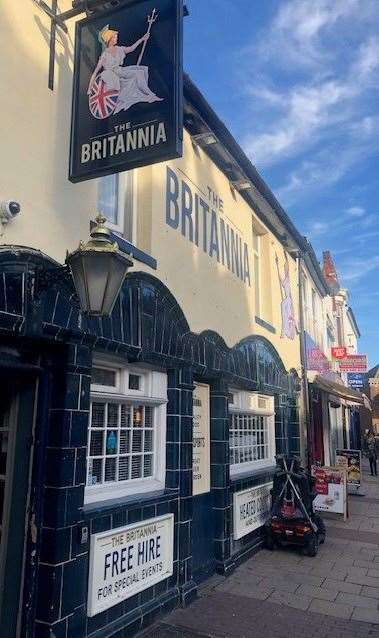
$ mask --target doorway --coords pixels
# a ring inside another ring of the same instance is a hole
[[[2,370],[0,374],[0,625],[2,638],[17,638],[22,635],[22,597],[27,529],[27,511],[30,487],[30,474],[33,443],[33,431],[37,383],[35,379],[29,380],[22,375]]]

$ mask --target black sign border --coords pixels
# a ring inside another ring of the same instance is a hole
[[[133,165],[120,163],[116,166],[102,169],[89,169],[78,176],[75,171],[74,161],[75,137],[75,124],[78,118],[79,86],[79,73],[80,51],[78,44],[81,29],[88,24],[96,20],[110,16],[117,10],[138,4],[141,0],[126,0],[125,4],[118,5],[112,9],[101,12],[97,12],[93,15],[77,22],[75,28],[75,47],[73,81],[70,141],[69,172],[68,179],[73,183],[77,183],[139,168],[182,157],[183,153],[183,19],[184,13],[183,0],[175,0],[177,17],[175,39],[175,58],[174,62],[177,67],[176,77],[174,114],[175,120],[175,144],[156,158],[150,159],[148,163],[142,159],[134,161]]]

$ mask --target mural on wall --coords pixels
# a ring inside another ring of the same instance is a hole
[[[102,44],[103,50],[90,79],[87,93],[89,97],[89,108],[94,118],[103,119],[124,110],[125,111],[135,104],[142,102],[150,103],[163,100],[152,92],[148,85],[149,73],[149,66],[140,65],[150,36],[151,27],[158,18],[155,8],[147,18],[148,26],[146,33],[132,44],[128,46],[118,44],[119,31],[110,28],[109,23],[99,31],[98,40]],[[142,45],[136,65],[124,66],[125,57]]]
[[[285,258],[283,275],[280,274],[279,261],[277,254],[275,256],[276,263],[281,292],[281,338],[287,337],[293,341],[298,333],[298,328],[296,320],[291,288],[289,268],[288,258],[285,252],[284,254]]]

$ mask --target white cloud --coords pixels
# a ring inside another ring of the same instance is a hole
[[[379,269],[379,256],[372,256],[374,257],[360,258],[349,261],[341,268],[343,280],[347,282],[356,282],[360,280],[373,271]]]
[[[351,216],[354,217],[362,217],[365,213],[365,209],[359,206],[353,206],[347,209],[346,208],[346,213]]]
[[[376,34],[379,23],[379,0],[283,0],[267,29],[259,35],[258,42],[240,56],[240,71],[242,82],[252,113],[250,128],[243,141],[244,148],[258,168],[277,165],[288,159],[299,158],[299,168],[288,175],[286,184],[279,189],[279,193],[290,194],[292,202],[297,192],[303,196],[307,188],[313,188],[318,180],[318,187],[336,184],[359,159],[372,152],[374,135],[379,128],[379,117],[373,113],[373,104],[377,103],[370,93],[379,85],[379,39]]]

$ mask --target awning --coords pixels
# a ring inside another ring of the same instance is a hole
[[[317,375],[312,383],[320,389],[330,394],[340,398],[345,399],[354,403],[364,404],[364,400],[362,394],[356,391],[351,388],[339,383],[334,382],[325,378],[320,375]]]

